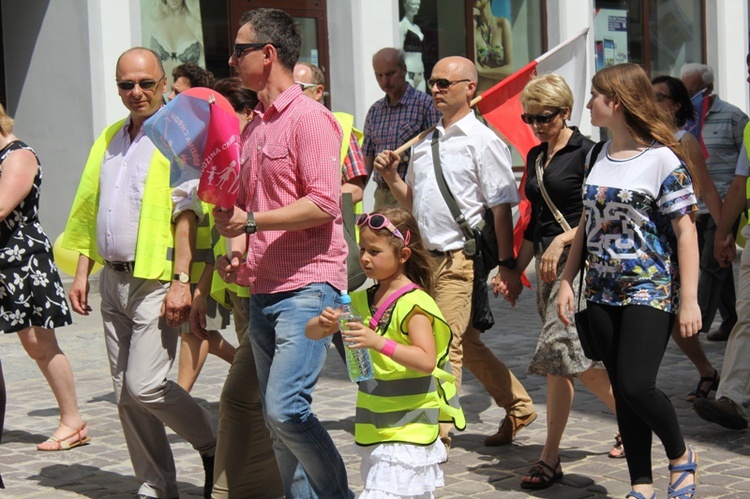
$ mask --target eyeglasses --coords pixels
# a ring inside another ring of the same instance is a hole
[[[238,59],[242,56],[245,51],[253,49],[257,49],[267,46],[265,45],[269,45],[276,46],[270,43],[246,43],[242,44],[234,44],[233,49],[232,56]]]
[[[308,89],[311,88],[315,88],[319,85],[312,83],[307,83],[296,81],[295,80],[295,84],[299,85],[301,89],[303,92]]]
[[[142,90],[147,91],[153,90],[165,77],[164,75],[157,80],[147,79],[136,81],[127,80],[117,81],[117,85],[119,89],[126,91],[130,91],[134,89],[137,84]]]
[[[655,95],[657,102],[661,103],[667,100],[672,100],[672,96],[665,94],[661,92],[656,92]]]
[[[521,115],[522,121],[527,124],[532,125],[535,121],[540,124],[548,124],[563,110],[559,109],[551,113],[534,115],[525,113]]]
[[[356,224],[357,226],[361,227],[367,224],[370,228],[374,230],[387,229],[392,234],[403,241],[405,245],[409,245],[410,233],[408,230],[405,238],[400,230],[386,217],[384,215],[375,213],[377,214],[363,214],[358,217]]]
[[[466,79],[452,81],[444,78],[438,79],[428,79],[428,87],[433,89],[433,86],[437,86],[438,90],[448,90],[454,85],[461,82],[469,82],[472,80]]]

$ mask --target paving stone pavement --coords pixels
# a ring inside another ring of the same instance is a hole
[[[467,430],[455,434],[449,462],[443,465],[446,485],[436,493],[439,498],[542,497],[573,499],[582,498],[624,497],[630,489],[625,461],[606,458],[616,430],[615,417],[578,382],[574,404],[561,447],[564,480],[544,491],[530,493],[518,487],[522,476],[538,458],[544,442],[546,421],[544,377],[524,374],[536,344],[539,326],[533,292],[525,291],[514,309],[499,299],[493,304],[497,325],[482,336],[487,344],[517,375],[534,399],[539,419],[520,433],[512,445],[490,448],[482,445],[484,437],[495,432],[503,414],[471,374],[466,372],[461,402],[467,415]],[[64,452],[38,452],[33,445],[53,432],[59,418],[55,401],[41,373],[24,352],[16,335],[0,335],[0,346],[8,393],[5,432],[0,450],[0,471],[8,488],[0,493],[1,497],[24,498],[80,497],[117,499],[132,498],[137,488],[117,416],[98,314],[98,295],[91,296],[95,312],[88,317],[75,316],[75,324],[57,331],[59,343],[73,365],[81,412],[89,424],[92,444]],[[700,420],[684,397],[697,383],[697,372],[671,341],[657,383],[672,400],[687,441],[700,453],[699,497],[750,498],[750,432],[727,430]],[[313,409],[330,432],[346,462],[352,489],[360,492],[359,460],[352,448],[356,386],[348,381],[339,356],[332,350],[314,395]],[[201,497],[203,472],[199,456],[184,440],[169,432],[177,468],[181,498]],[[192,393],[212,414],[217,414],[219,395],[228,365],[215,357],[210,357]],[[655,465],[655,484],[659,497],[665,496],[667,485],[667,461],[656,437],[652,454]],[[710,342],[700,338],[708,356],[717,368],[721,367],[725,344]],[[235,332],[226,330],[224,337],[236,344]],[[171,374],[176,378],[176,365]]]

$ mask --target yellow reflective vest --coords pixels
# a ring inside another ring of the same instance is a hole
[[[395,304],[389,317],[376,327],[376,332],[401,344],[410,344],[408,333],[408,322],[414,313],[425,314],[431,322],[436,343],[437,363],[435,370],[427,375],[410,369],[371,349],[374,378],[359,383],[355,423],[355,442],[360,445],[370,445],[388,442],[397,442],[421,445],[429,445],[438,438],[440,422],[451,422],[459,430],[465,429],[465,419],[458,400],[454,377],[450,372],[448,353],[452,335],[449,327],[433,299],[422,290],[416,289],[401,296]],[[366,289],[351,294],[353,306],[367,324],[372,316]]]
[[[171,220],[173,208],[171,196],[169,160],[156,149],[151,159],[145,184],[138,230],[138,238],[133,275],[138,278],[171,281],[173,277],[174,243],[174,225]],[[66,226],[62,246],[103,264],[97,248],[96,225],[99,202],[99,186],[101,166],[106,150],[113,137],[123,128],[126,120],[121,120],[105,129],[91,148]],[[193,255],[194,263],[191,270],[191,282],[197,282],[209,257],[210,249],[210,237],[208,217],[204,217],[197,231],[197,247]]]
[[[748,161],[750,162],[750,122],[744,127],[743,139],[743,143],[746,153],[748,157]],[[746,207],[748,211],[746,214],[748,219],[748,223],[750,223],[750,175],[746,182]]]

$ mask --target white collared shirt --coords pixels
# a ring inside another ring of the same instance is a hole
[[[99,193],[100,197],[97,219],[97,250],[104,260],[119,262],[131,262],[135,260],[140,215],[146,180],[155,147],[151,140],[146,136],[142,126],[132,141],[128,132],[131,121],[128,117],[122,129],[114,135],[105,152],[101,167]],[[173,206],[173,218],[187,209],[195,212],[200,219],[203,215],[197,195],[198,180],[192,180],[182,184],[173,190],[172,196]]]
[[[439,142],[441,165],[446,182],[465,218],[474,226],[481,221],[486,208],[508,203],[512,205],[518,203],[519,195],[513,172],[510,151],[498,136],[479,121],[472,112],[445,130],[441,120],[436,127],[440,135]],[[463,248],[464,237],[444,200],[435,177],[431,146],[431,135],[413,147],[406,179],[413,191],[413,211],[427,248],[433,250],[448,251]]]

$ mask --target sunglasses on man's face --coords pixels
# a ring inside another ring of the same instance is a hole
[[[430,89],[437,85],[438,90],[448,90],[454,85],[458,83],[472,81],[468,79],[457,80],[453,81],[443,78],[438,79],[432,79],[428,80],[428,86]]]
[[[525,113],[521,115],[521,118],[524,123],[531,125],[535,122],[542,124],[548,124],[562,111],[559,109],[551,113],[547,113],[535,115]]]
[[[232,55],[237,59],[241,58],[245,51],[250,50],[256,50],[266,46],[266,45],[270,45],[275,46],[270,43],[245,43],[241,44],[234,44],[233,49]]]
[[[157,84],[163,80],[165,76],[163,76],[157,80],[147,79],[136,81],[127,80],[117,81],[117,85],[119,89],[126,91],[130,91],[134,89],[137,84],[142,90],[149,91],[154,89],[157,85]]]

